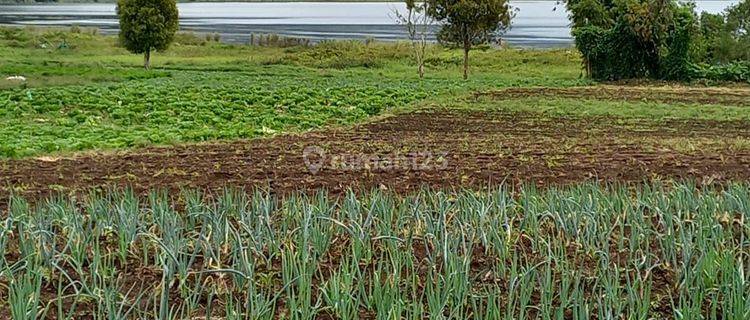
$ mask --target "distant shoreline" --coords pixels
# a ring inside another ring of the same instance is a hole
[[[213,1],[209,2],[191,1],[180,3],[181,29],[198,33],[217,35],[226,43],[247,43],[253,35],[276,35],[293,38],[308,39],[312,42],[331,40],[361,40],[398,41],[409,38],[405,30],[389,15],[397,8],[404,10],[404,2],[342,1],[311,2],[298,0],[266,2],[251,0],[233,3]],[[75,0],[79,3],[64,3],[48,5],[8,6],[0,10],[0,23],[29,26],[64,26],[93,27],[105,34],[115,34],[119,31],[113,3],[90,3]],[[572,46],[573,42],[569,27],[570,22],[567,13],[552,1],[511,1],[519,10],[512,28],[502,36],[504,40],[514,46],[540,48]],[[727,1],[697,2],[697,8],[711,12],[724,10],[733,0]],[[430,31],[428,39],[434,42],[437,29]]]
[[[235,0],[231,1],[221,0],[205,0],[193,1],[177,0],[178,3],[203,3],[207,2],[224,3],[262,3],[266,2],[270,3],[289,2],[312,3],[365,3],[369,2],[373,3],[394,2],[402,2],[404,1],[390,0],[310,0]],[[118,0],[63,0],[51,2],[34,2],[36,1],[21,2],[4,0],[0,0],[0,5],[43,5],[66,4],[73,4],[78,3],[85,4],[108,3],[116,3]],[[513,2],[537,1],[558,2],[557,0],[510,0]],[[726,0],[702,0],[702,2],[721,2]]]
[[[209,0],[191,1],[177,0],[178,3],[206,3],[210,2],[219,3],[280,3],[287,2],[310,3],[375,3],[398,2],[402,2],[404,1],[384,0],[302,0],[236,0],[232,1],[218,0]],[[64,0],[52,2],[25,2],[7,1],[0,0],[0,5],[44,5],[67,4],[87,4],[116,3],[118,0]],[[558,0],[511,0],[511,2],[532,2],[543,1],[555,3]],[[702,2],[721,2],[725,0],[702,0]]]
[[[208,2],[223,3],[262,3],[266,2],[271,3],[288,2],[311,3],[365,3],[369,2],[373,3],[396,2],[402,2],[404,1],[381,0],[320,0],[316,1],[312,0],[236,0],[232,1],[216,0],[186,1],[177,0],[178,3],[204,3]],[[22,2],[4,1],[0,0],[0,5],[44,5],[67,4],[74,4],[78,3],[83,4],[117,3],[117,0],[100,0],[96,1],[92,0],[84,0],[80,1],[72,0],[68,1],[46,2]],[[543,1],[556,2],[553,0],[541,0]]]

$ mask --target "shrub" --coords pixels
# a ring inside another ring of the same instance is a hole
[[[719,81],[746,82],[750,83],[750,62],[746,61],[739,62],[736,62],[718,65],[702,64],[693,64],[691,67],[691,73],[694,78],[698,78]]]
[[[33,38],[31,33],[21,28],[9,27],[0,27],[0,40],[8,41],[9,42],[19,44],[27,43],[31,42]]]
[[[697,49],[695,35],[699,34],[693,7],[688,5],[678,5],[675,1],[659,2],[652,2],[636,0],[614,3],[607,6],[596,0],[574,1],[568,5],[574,23],[573,32],[576,46],[583,56],[587,74],[597,80],[616,80],[638,78],[648,78],[678,80],[688,80],[692,74],[691,67]],[[601,16],[606,12],[611,16]]]
[[[192,32],[177,32],[174,38],[174,43],[180,45],[185,45],[202,46],[206,44],[206,40],[200,37]]]
[[[679,7],[674,19],[674,26],[670,31],[666,40],[668,51],[660,62],[661,63],[660,78],[670,80],[688,80],[692,77],[691,66],[693,59],[693,55],[691,55],[691,46],[698,42],[693,39],[699,34],[696,18],[691,6]]]
[[[587,65],[587,71],[592,78],[602,80],[615,80],[648,77],[653,75],[656,71],[650,65],[649,56],[643,53],[647,50],[624,24],[619,23],[613,28],[608,30],[598,27],[584,27],[574,30],[576,45],[581,52]]]
[[[409,58],[411,54],[408,45],[384,45],[376,43],[372,43],[367,45],[360,41],[355,41],[323,41],[314,46],[306,47],[298,47],[287,49],[284,57],[276,62],[281,63],[286,63],[299,64],[324,68],[332,68],[341,69],[355,67],[371,68],[383,66],[387,61],[396,59]]]

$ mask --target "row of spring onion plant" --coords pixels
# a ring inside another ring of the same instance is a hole
[[[698,186],[692,183],[652,183],[633,186],[589,184],[541,189],[500,187],[492,190],[447,192],[427,189],[405,196],[382,191],[331,195],[321,192],[280,197],[257,191],[225,190],[213,193],[188,190],[173,194],[158,190],[142,197],[129,190],[96,191],[84,196],[57,196],[32,203],[13,196],[0,217],[0,319],[320,319],[639,319],[662,318],[693,319],[750,319],[750,185]]]

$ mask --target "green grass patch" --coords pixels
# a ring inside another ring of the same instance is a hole
[[[750,121],[750,108],[739,106],[649,102],[619,101],[614,101],[590,99],[581,99],[538,97],[530,97],[507,100],[499,100],[481,99],[476,102],[459,102],[448,105],[452,108],[481,111],[493,110],[500,111],[537,113],[552,117],[568,116],[583,117],[598,117],[602,116],[625,119],[633,119],[645,121],[657,121],[669,119],[732,121]]]

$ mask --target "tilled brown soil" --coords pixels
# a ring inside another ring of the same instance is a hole
[[[448,188],[485,186],[501,183],[563,184],[593,179],[607,181],[640,181],[646,179],[694,178],[704,181],[724,181],[750,178],[750,149],[733,147],[726,141],[743,141],[750,138],[750,123],[740,122],[622,120],[610,118],[550,118],[537,114],[464,111],[441,109],[392,116],[359,126],[246,141],[150,148],[124,152],[80,155],[68,158],[44,158],[0,161],[1,196],[5,200],[11,191],[34,199],[56,192],[80,192],[94,187],[99,188],[130,186],[141,192],[156,188],[179,189],[184,187],[215,189],[230,186],[269,188],[277,193],[324,188],[334,193],[348,189],[386,188],[406,192],[425,186]],[[670,145],[677,139],[700,144],[688,151]],[[309,164],[324,164],[319,170],[311,170]]]
[[[546,87],[532,88],[510,88],[476,93],[474,98],[487,97],[494,99],[511,99],[531,97],[543,97],[589,99],[621,101],[647,101],[668,103],[705,104],[717,104],[741,106],[750,106],[750,88],[746,87],[727,88],[707,87],[692,87],[670,86],[658,87],[599,85],[601,86],[562,88],[550,88]]]

